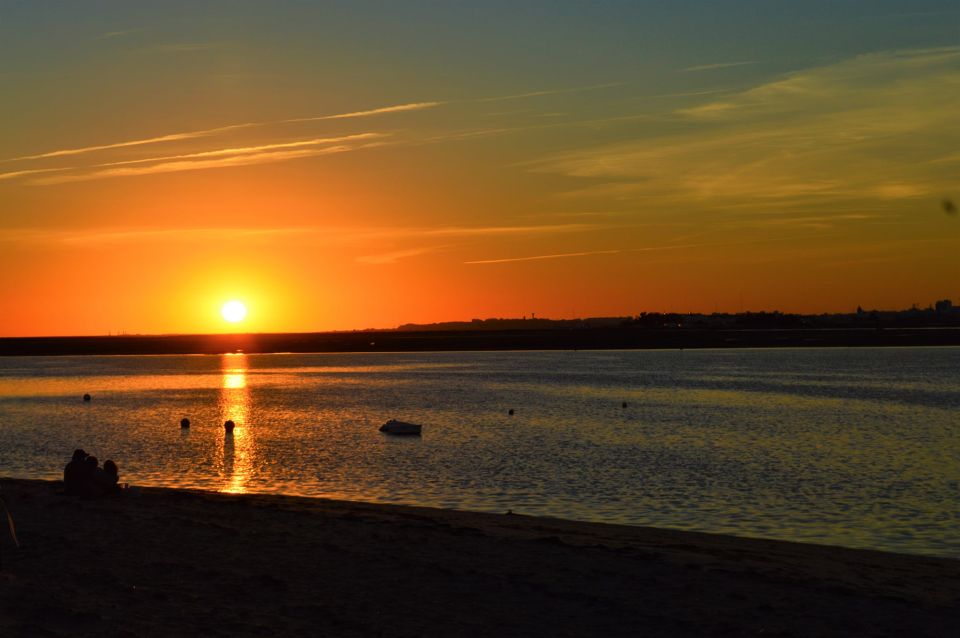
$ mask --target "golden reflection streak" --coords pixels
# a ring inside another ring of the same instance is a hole
[[[230,493],[245,493],[247,483],[251,475],[256,448],[248,420],[250,409],[250,398],[246,375],[248,364],[246,354],[238,353],[221,354],[221,366],[222,378],[219,401],[221,424],[230,419],[236,424],[232,433],[224,432],[221,436],[219,449],[221,473],[224,483],[220,491]]]

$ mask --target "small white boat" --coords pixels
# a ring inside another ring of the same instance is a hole
[[[421,425],[391,419],[382,425],[379,429],[379,431],[389,434],[402,435],[421,435]]]

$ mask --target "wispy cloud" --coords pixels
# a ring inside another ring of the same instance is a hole
[[[390,113],[418,110],[434,107],[444,103],[440,102],[422,102],[416,103],[396,105],[360,111],[321,116],[273,120],[226,125],[207,129],[176,133],[111,143],[64,149],[1,160],[6,162],[45,159],[85,154],[109,150],[200,138],[241,129],[291,123],[366,117]]]
[[[225,127],[182,133],[178,133],[113,143],[57,150],[43,153],[12,158],[4,161],[9,162],[13,161],[47,159],[52,158],[78,155],[100,151],[182,140],[195,138],[209,135],[243,125]]]
[[[289,124],[362,118],[431,109],[451,103],[444,101],[421,101],[325,115],[278,119],[239,123],[183,132],[179,132],[107,143],[58,149],[0,160],[6,162],[42,160],[83,155],[106,151],[204,138],[243,129]],[[625,85],[624,81],[594,85],[539,91],[462,101],[464,102],[491,102],[596,90]],[[172,51],[189,51],[209,48],[215,45],[202,43],[181,43],[162,46]],[[461,137],[467,137],[522,129],[513,128],[464,133]],[[141,29],[116,31],[105,34],[101,38],[120,37]],[[560,115],[553,112],[552,117]]]
[[[227,227],[210,227],[206,228],[102,228],[76,229],[10,228],[0,230],[0,242],[13,242],[18,243],[31,242],[76,245],[173,243],[207,243],[211,241],[238,240],[256,241],[284,236],[305,236],[318,233],[318,229],[310,227],[242,228]]]
[[[95,39],[102,40],[106,40],[123,37],[136,33],[140,32],[144,30],[143,28],[132,28],[134,29],[129,29],[112,31],[101,34]]]
[[[505,258],[467,261],[463,264],[482,265],[544,260],[627,253],[652,253],[688,249],[696,249],[722,247],[728,247],[781,242],[822,237],[822,235],[803,235],[805,236],[771,237],[758,239],[723,242],[678,243],[655,246],[599,250]],[[674,238],[675,242],[681,238]]]
[[[144,243],[161,242],[200,242],[234,240],[261,240],[294,235],[302,235],[315,232],[313,228],[289,227],[278,228],[199,228],[177,229],[137,229],[98,230],[63,235],[61,239],[64,243],[71,244]]]
[[[546,260],[608,254],[616,254],[624,251],[618,250],[600,250],[598,251],[591,251],[540,255],[510,258],[480,260],[466,261],[465,264],[470,264],[474,265],[481,264],[495,264],[515,262]]]
[[[851,222],[855,223],[891,217],[865,213],[840,213],[827,215],[767,215],[745,219],[731,219],[727,224],[738,228],[751,227],[763,228],[768,227],[826,230],[834,228],[839,224]]]
[[[598,228],[596,224],[571,223],[567,224],[512,226],[453,227],[410,229],[413,233],[426,236],[464,237],[473,236],[520,235],[537,235],[580,232]]]
[[[94,165],[94,167],[101,167],[118,166],[213,157],[223,156],[244,155],[275,150],[359,141],[386,137],[389,135],[382,133],[363,133],[336,137],[310,139],[243,147],[233,147],[185,154],[103,163]]]
[[[690,91],[680,92],[664,93],[649,95],[642,95],[630,98],[628,100],[633,101],[652,99],[659,99],[685,97],[696,97],[721,93],[729,92],[729,89],[706,89],[704,90]]]
[[[444,102],[436,101],[429,101],[397,105],[372,109],[325,116],[302,118],[298,118],[283,120],[277,123],[290,123],[325,120],[331,120],[353,118],[366,117],[401,112],[413,111],[427,109],[435,107],[444,104]]]
[[[361,256],[356,258],[356,262],[375,265],[382,265],[393,264],[402,259],[418,256],[435,251],[438,248],[430,247],[421,247],[404,250],[401,250],[385,253]]]
[[[78,156],[107,151],[205,138],[239,130],[261,127],[312,122],[344,120],[418,111],[439,107],[451,103],[444,101],[421,101],[326,115],[278,119],[239,123],[202,129],[120,141],[59,149],[5,159],[0,162],[10,162],[42,160]],[[578,87],[540,91],[463,101],[470,102],[499,101],[594,90],[624,85],[618,82]],[[523,130],[523,126],[508,128],[490,129],[438,136],[437,139],[466,139],[472,137]],[[203,44],[180,44],[176,45],[164,45],[180,50],[193,50],[210,46]],[[224,154],[228,151],[217,150],[184,155],[180,157],[202,157],[204,153]],[[9,172],[10,178],[29,175],[26,171]],[[137,159],[125,163],[149,163],[152,159]],[[113,37],[129,33],[117,31]],[[559,113],[551,113],[550,117],[560,117]],[[115,162],[111,165],[119,165],[125,162]],[[61,168],[49,170],[70,170]],[[51,180],[42,183],[56,183]]]
[[[958,71],[957,63],[960,58],[960,47],[875,53],[862,55],[826,66],[796,72],[731,96],[721,102],[711,103],[690,109],[678,110],[680,114],[696,118],[700,116],[751,117],[776,113],[809,113],[811,117],[854,111],[861,114],[862,108],[874,104],[880,108],[903,108],[914,103],[903,94],[903,89],[920,90],[928,100],[931,93],[939,95],[938,90],[949,90]],[[911,123],[923,114],[917,114],[910,118]],[[937,87],[936,82],[946,81],[946,85]]]
[[[201,42],[197,43],[170,43],[158,45],[156,49],[162,52],[171,53],[185,53],[209,50],[217,48],[223,45],[215,43],[206,43]]]
[[[597,224],[577,223],[568,223],[564,224],[541,224],[508,226],[504,225],[484,226],[427,226],[360,228],[327,228],[323,231],[329,236],[340,239],[365,241],[400,240],[414,238],[418,239],[427,238],[451,239],[511,236],[532,238],[560,234],[581,233],[605,227]]]
[[[706,64],[688,67],[683,69],[684,72],[698,72],[711,70],[715,70],[752,65],[758,64],[758,61],[739,61],[735,62],[730,62]]]
[[[387,134],[370,132],[341,136],[292,141],[241,147],[231,147],[197,152],[77,166],[24,170],[0,174],[0,180],[54,172],[62,174],[31,180],[32,185],[52,185],[114,177],[121,177],[247,165],[283,161],[347,151],[362,147],[372,146],[371,140],[387,137]],[[288,150],[322,145],[330,145],[321,149],[308,149],[294,152]],[[367,144],[356,145],[359,141]]]
[[[627,82],[613,82],[608,83],[566,88],[547,90],[543,90],[500,96],[482,98],[478,98],[471,101],[482,102],[494,102],[521,99],[544,96],[572,93],[598,90],[615,87],[624,86]]]
[[[525,215],[525,217],[532,218],[615,218],[622,217],[626,215],[634,215],[636,211],[628,210],[622,210],[618,211],[564,211],[538,212]]]
[[[50,185],[93,180],[105,178],[139,176],[156,174],[264,164],[345,152],[360,148],[342,145],[316,149],[307,149],[288,151],[277,151],[256,153],[205,160],[180,160],[160,163],[147,166],[131,166],[110,168],[79,174],[54,176],[36,179],[32,183],[39,185]]]
[[[670,244],[659,246],[600,250],[577,252],[504,258],[467,261],[464,264],[495,264],[568,258],[625,253],[655,252],[689,248],[698,248],[718,244]]]
[[[0,173],[0,180],[13,179],[38,174],[61,171],[66,169],[54,168],[49,168],[47,169],[32,169]]]
[[[960,127],[956,115],[956,96],[960,81],[960,47],[871,54],[790,74],[742,92],[675,113],[687,126],[686,132],[643,138],[561,154],[543,162],[538,169],[592,180],[579,191],[578,197],[642,201],[648,206],[693,206],[700,209],[742,202],[758,208],[849,199],[868,201],[905,200],[939,192],[956,181],[949,162],[933,163],[960,148]]]
[[[382,242],[386,240],[400,241],[427,237],[451,239],[493,236],[509,236],[536,237],[562,233],[574,233],[599,227],[587,224],[549,224],[518,226],[445,226],[441,227],[411,226],[381,227],[321,226],[162,228],[130,228],[116,227],[77,229],[10,228],[0,230],[0,241],[25,241],[54,242],[74,244],[182,242],[205,242],[213,238],[254,241],[281,236],[328,244],[342,242]],[[397,259],[449,247],[447,243],[426,248],[420,247],[399,250],[381,255],[370,255],[364,261],[368,263],[388,263],[388,256]]]

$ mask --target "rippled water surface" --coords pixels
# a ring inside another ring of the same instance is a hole
[[[56,479],[76,446],[120,464],[122,480],[137,484],[187,487],[236,492],[270,492],[447,507],[687,529],[960,557],[960,348],[891,348],[887,349],[837,349],[266,355],[0,358],[0,475]],[[377,427],[390,417],[424,424],[421,438],[392,437],[378,433]],[[231,438],[221,428],[225,418],[238,423]],[[184,415],[194,424],[187,432],[178,426]]]

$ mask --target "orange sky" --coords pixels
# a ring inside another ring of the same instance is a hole
[[[106,3],[98,14],[72,8],[54,16],[31,5],[6,9],[0,25],[0,58],[19,62],[0,71],[6,94],[0,109],[0,336],[37,335],[331,330],[500,316],[563,317],[636,314],[643,311],[848,311],[856,307],[900,308],[960,296],[960,219],[944,212],[943,199],[958,201],[960,56],[950,4],[930,3],[932,16],[896,18],[882,1],[868,19],[840,2],[830,29],[762,14],[748,20],[743,11],[680,21],[677,15],[639,3],[612,3],[605,12],[535,3],[519,14],[500,2],[481,9],[371,8],[362,3],[325,10],[281,3],[219,6],[128,7]],[[218,309],[228,299],[244,300],[251,312],[238,327],[223,322]]]

